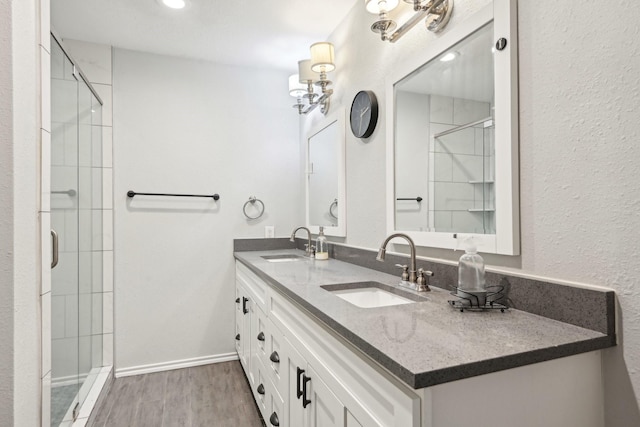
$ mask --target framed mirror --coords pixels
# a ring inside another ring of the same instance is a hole
[[[346,230],[345,147],[345,109],[341,108],[334,113],[329,115],[311,129],[306,138],[306,156],[307,160],[306,179],[306,224],[313,234],[318,234],[320,225],[324,227],[324,234],[331,236],[346,236]]]
[[[387,232],[405,232],[420,246],[455,249],[461,235],[473,235],[480,252],[513,255],[519,255],[518,136],[516,0],[495,0],[465,22],[459,23],[407,62],[399,66],[387,80]]]

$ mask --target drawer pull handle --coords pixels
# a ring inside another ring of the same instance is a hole
[[[276,412],[274,412],[270,417],[269,422],[270,420],[271,425],[277,427],[279,426],[279,420]]]
[[[247,314],[249,311],[246,304],[249,300],[248,298],[244,297],[242,297],[243,311],[244,314]]]
[[[235,336],[235,340],[239,341],[240,339],[240,334],[238,334]]]
[[[263,332],[260,332],[257,337],[258,340],[261,341],[265,341],[265,336]]]
[[[303,388],[302,392],[303,402],[303,408],[306,408],[311,402],[312,401],[307,399],[307,383],[312,379],[303,374]]]
[[[257,387],[257,391],[260,395],[264,395],[265,393],[265,389],[263,384],[261,384]]]
[[[274,363],[279,363],[280,361],[280,359],[278,354],[275,350],[270,356],[270,360]]]
[[[296,369],[297,369],[297,400],[298,398],[299,400],[303,393],[301,385],[301,375],[306,371],[302,369],[301,370],[298,366]]]

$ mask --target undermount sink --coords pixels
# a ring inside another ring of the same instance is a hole
[[[260,257],[270,262],[287,262],[298,261],[303,258],[302,256],[294,254],[282,254],[278,255],[270,255],[262,256]]]
[[[427,299],[382,283],[369,281],[371,282],[363,282],[329,285],[323,285],[321,287],[353,305],[363,308],[383,307],[387,306],[407,304],[425,300]]]

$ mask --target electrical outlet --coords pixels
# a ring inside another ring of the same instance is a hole
[[[275,226],[265,226],[265,238],[274,238],[275,236]]]

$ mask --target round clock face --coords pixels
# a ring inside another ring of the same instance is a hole
[[[356,94],[351,107],[350,118],[350,123],[351,129],[354,135],[359,138],[368,138],[373,132],[376,126],[378,118],[378,104],[375,94],[371,91],[361,91]]]

